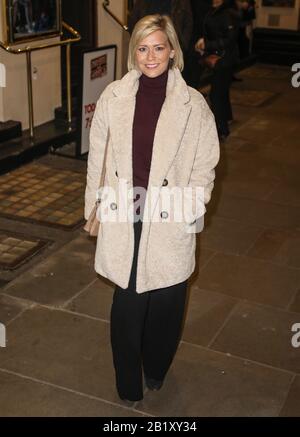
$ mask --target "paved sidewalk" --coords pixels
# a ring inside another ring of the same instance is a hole
[[[145,389],[143,402],[123,403],[116,393],[109,334],[109,317],[114,285],[96,275],[93,267],[95,244],[80,228],[70,231],[40,224],[0,217],[0,229],[52,241],[49,245],[12,272],[0,270],[0,320],[7,329],[7,347],[0,349],[0,416],[170,416],[300,416],[300,349],[292,346],[292,326],[300,321],[300,171],[299,127],[300,91],[291,87],[289,70],[258,65],[240,74],[244,81],[234,85],[235,104],[231,138],[221,146],[221,161],[217,168],[216,186],[207,212],[205,231],[198,237],[197,270],[190,281],[189,298],[182,340],[163,387],[158,393]],[[87,163],[49,155],[35,162],[60,170],[76,171],[85,176]],[[250,96],[248,102],[239,95]]]

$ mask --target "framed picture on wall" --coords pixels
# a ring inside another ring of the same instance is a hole
[[[60,35],[62,30],[61,27],[61,0],[3,0],[5,2],[6,10],[7,43],[11,44],[16,44],[25,41],[33,40]]]

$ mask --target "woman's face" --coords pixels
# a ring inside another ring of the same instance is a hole
[[[159,30],[152,33],[140,42],[137,48],[136,55],[136,63],[141,72],[147,76],[151,78],[155,78],[163,73],[168,69],[169,63],[170,58],[174,58],[175,51],[171,49],[170,43],[169,43],[167,35],[162,31]]]
[[[224,2],[224,0],[213,0],[213,7],[215,8],[221,6]]]

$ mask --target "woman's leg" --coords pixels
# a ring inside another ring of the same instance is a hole
[[[115,371],[117,389],[120,397],[127,400],[136,401],[143,398],[143,381],[142,374],[141,345],[144,321],[149,297],[148,293],[136,294],[136,276],[137,258],[140,235],[141,234],[142,222],[138,222],[134,224],[135,236],[135,244],[133,264],[128,289],[123,289],[117,286],[114,293],[111,311],[111,341]]]
[[[226,128],[226,123],[224,113],[224,96],[223,81],[222,74],[220,74],[220,69],[214,69],[212,77],[211,85],[210,98],[212,112],[213,112],[215,117],[217,128],[219,135],[228,135],[229,131],[228,126]]]
[[[111,340],[117,388],[120,398],[135,401],[143,399],[143,383],[141,353],[141,343],[143,326],[148,297],[147,293],[138,294],[128,290],[123,290],[117,287],[114,294],[111,315]]]
[[[228,122],[233,121],[233,114],[230,96],[230,88],[232,83],[233,69],[233,68],[229,70],[227,77],[227,83],[225,83],[226,94],[225,95],[226,114],[226,118]]]
[[[211,103],[212,110],[215,116],[219,135],[229,135],[228,121],[228,117],[230,114],[228,103],[228,101],[230,106],[229,95],[229,90],[231,82],[232,76],[232,69],[223,67],[221,68],[217,68],[214,70],[211,85],[210,99]]]
[[[187,284],[188,280],[170,287],[160,289],[149,292],[149,299],[148,310],[146,316],[142,347],[144,375],[151,379],[162,381],[164,378],[174,358],[180,339],[186,300]]]

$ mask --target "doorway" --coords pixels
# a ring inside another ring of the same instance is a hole
[[[81,41],[71,45],[71,72],[72,96],[76,98],[78,91],[78,86],[80,74],[80,61],[83,50],[90,49],[96,46],[97,42],[97,0],[62,0],[62,20],[64,21],[78,31],[82,37]],[[66,100],[67,93],[66,76],[66,48],[64,47],[61,52],[62,102]]]

